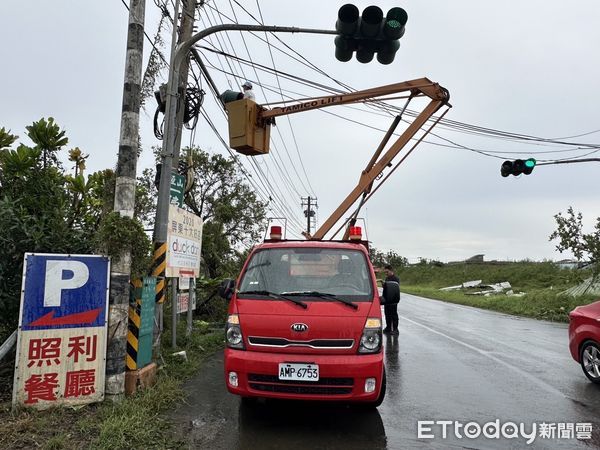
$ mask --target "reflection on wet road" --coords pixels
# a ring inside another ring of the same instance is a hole
[[[442,427],[434,424],[426,434],[435,434],[435,439],[417,439],[417,420],[475,422],[481,425],[495,421],[523,423],[528,434],[534,423],[539,428],[543,422],[555,424],[554,435],[559,436],[558,423],[593,423],[595,438],[600,426],[600,387],[589,383],[568,352],[567,327],[563,325],[520,318],[404,295],[399,306],[400,336],[385,336],[385,351],[388,385],[386,399],[377,411],[316,403],[288,402],[262,402],[247,404],[226,392],[222,368],[222,355],[216,355],[188,385],[188,403],[172,415],[190,448],[243,449],[282,448],[286,449],[385,448],[592,448],[589,444],[573,439],[543,439],[538,436],[530,447],[523,437],[508,440],[480,437],[476,439],[458,438],[449,426],[446,440],[442,438]]]

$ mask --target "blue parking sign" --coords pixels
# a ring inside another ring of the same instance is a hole
[[[13,393],[13,404],[42,409],[60,405],[77,405],[100,401],[104,398],[106,358],[110,259],[104,256],[94,255],[71,255],[26,253],[24,263]]]
[[[107,313],[110,267],[110,261],[108,257],[93,255],[26,254],[25,259],[20,324],[22,330],[31,330],[90,327],[104,327],[107,320]]]

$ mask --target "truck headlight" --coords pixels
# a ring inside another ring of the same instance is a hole
[[[241,329],[239,322],[239,317],[237,314],[233,314],[228,317],[226,329],[226,343],[229,348],[240,349],[244,349],[243,337]]]
[[[358,352],[363,354],[376,353],[381,350],[382,338],[381,320],[377,318],[367,318],[360,341]]]

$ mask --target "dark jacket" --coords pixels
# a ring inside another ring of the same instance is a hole
[[[383,290],[381,302],[386,305],[397,304],[400,300],[400,289],[399,278],[395,275],[390,275],[392,276],[387,276],[383,284]]]

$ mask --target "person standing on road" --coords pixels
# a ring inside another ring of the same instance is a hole
[[[383,284],[382,302],[384,306],[384,310],[386,322],[386,326],[383,332],[398,335],[398,320],[399,322],[397,308],[400,298],[400,288],[399,279],[395,274],[391,265],[386,265],[384,269],[386,274],[385,280]]]
[[[245,81],[245,83],[241,85],[244,92],[244,98],[251,99],[249,100],[255,101],[255,97],[254,93],[252,89],[253,87],[250,81]]]

